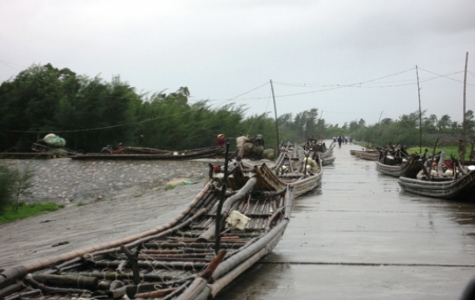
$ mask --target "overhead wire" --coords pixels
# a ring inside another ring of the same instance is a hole
[[[451,80],[461,83],[463,83],[463,81],[459,80],[449,77],[449,75],[453,75],[462,73],[465,71],[461,71],[448,74],[444,75],[435,73],[436,72],[429,71],[422,68],[418,68],[421,70],[438,76],[437,78],[443,77],[448,79]],[[475,86],[475,85],[471,84],[469,84],[467,85]]]
[[[205,101],[222,101],[221,105],[227,102],[233,101],[240,97],[250,93],[263,87],[270,84],[267,82],[263,84],[249,90],[248,91],[238,95],[230,98],[216,99],[208,99]],[[263,96],[262,98],[264,98]],[[216,105],[215,103],[214,105]]]
[[[268,100],[266,104],[265,113],[267,116],[267,111],[271,97],[271,91],[269,91]],[[246,134],[247,137],[254,124],[255,120],[256,119],[253,119],[250,125]]]
[[[386,78],[395,76],[412,71],[416,68],[412,68],[410,69],[394,73],[380,77],[364,81],[348,84],[340,84],[322,85],[303,83],[296,83],[276,82],[283,85],[309,86],[310,87],[316,86],[314,87],[327,87],[346,86],[350,86],[363,84],[375,81]],[[274,83],[276,83],[275,80]]]

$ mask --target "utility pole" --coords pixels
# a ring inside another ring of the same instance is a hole
[[[270,80],[270,82],[272,94],[274,106],[275,118],[276,134],[277,142],[277,146],[275,155],[275,159],[277,156],[278,158],[280,145],[279,136],[278,125],[277,114],[277,110],[274,91],[272,80]]]
[[[376,142],[380,147],[382,146],[381,143],[382,127],[380,124],[381,118],[382,118],[383,110],[381,113],[377,124],[379,128],[379,134],[377,135]]]
[[[465,66],[464,77],[464,81],[463,100],[463,142],[465,146],[466,130],[466,90],[467,74],[468,56],[469,53],[467,51],[466,55]]]
[[[416,68],[417,84],[418,90],[419,108],[419,124],[420,130],[419,128],[420,142],[419,140],[420,148],[420,152],[418,153],[422,153],[422,117],[421,104],[420,91],[421,89],[419,85],[418,68],[416,64]]]
[[[320,140],[323,144],[324,131],[325,127],[323,125],[320,133]],[[320,117],[320,121],[322,120],[323,118],[323,109]],[[318,125],[323,124],[320,122],[319,123]],[[318,129],[320,129],[319,126]]]

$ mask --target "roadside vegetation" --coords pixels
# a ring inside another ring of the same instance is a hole
[[[120,142],[125,146],[149,147],[159,149],[178,150],[202,148],[216,145],[216,134],[225,133],[234,148],[234,139],[241,132],[252,137],[262,133],[267,146],[277,147],[275,120],[266,113],[246,116],[247,107],[230,102],[219,107],[207,100],[189,101],[191,93],[186,86],[180,87],[174,92],[137,93],[134,88],[116,76],[109,83],[98,77],[91,78],[77,74],[68,68],[59,69],[47,64],[33,66],[19,73],[16,77],[1,83],[0,90],[0,152],[9,150],[19,152],[30,151],[32,143],[50,133],[58,134],[67,141],[67,147],[76,151],[97,152],[108,144],[116,145]],[[462,124],[452,120],[448,115],[439,116],[413,112],[395,119],[386,118],[373,125],[368,125],[363,118],[342,124],[328,124],[316,107],[296,114],[284,113],[278,117],[279,142],[301,142],[311,137],[321,139],[339,136],[352,136],[354,140],[362,142],[370,147],[383,146],[389,143],[414,147],[420,145],[420,135],[422,131],[422,146],[429,147],[440,137],[444,137],[444,143],[450,143],[454,146],[462,134]],[[475,126],[474,113],[470,109],[466,114],[467,141],[473,141]]]
[[[443,150],[446,152],[445,157],[445,159],[450,159],[452,156],[459,160],[458,146],[441,146],[436,148],[435,154],[436,154]],[[408,148],[407,151],[410,154],[415,153],[420,154],[419,147],[411,147],[413,148]],[[423,148],[422,149],[422,154],[426,148],[428,149],[429,156],[433,156],[433,151],[434,153],[433,145],[432,147],[427,147]],[[465,161],[469,161],[470,160],[469,155],[470,157],[470,148],[468,148],[465,155],[464,159]]]
[[[7,167],[6,165],[0,162],[0,224],[14,220],[21,219],[47,211],[55,210],[60,208],[59,206],[53,203],[40,203],[26,204],[22,199],[29,196],[29,192],[28,189],[32,186],[31,179],[34,175],[33,171],[28,167],[22,170]]]
[[[64,207],[63,205],[59,205],[55,203],[51,202],[41,203],[34,203],[28,204],[24,202],[20,202],[17,212],[14,208],[14,205],[10,205],[6,206],[4,214],[0,215],[0,224],[1,224],[29,217],[41,214],[58,210]]]

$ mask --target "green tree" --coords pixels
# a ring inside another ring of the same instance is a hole
[[[366,124],[365,120],[361,118],[358,123],[358,126],[361,127],[365,127],[366,125]]]
[[[12,170],[2,163],[0,163],[0,215],[5,213],[7,206],[13,203],[14,199],[14,181],[15,183],[14,173]]]
[[[355,121],[351,121],[349,124],[349,131],[353,133],[357,131],[360,127],[358,123]]]
[[[475,118],[474,113],[472,110],[468,110],[465,114],[465,118],[466,134],[469,135],[473,135],[475,131]]]
[[[35,65],[26,70],[21,72],[14,80],[3,82],[0,88],[0,126],[3,130],[1,140],[5,139],[6,145],[2,142],[0,145],[1,149],[7,149],[13,146],[18,151],[24,151],[30,148],[32,143],[37,137],[37,133],[46,131],[54,128],[54,115],[58,102],[62,94],[61,84],[69,71],[54,68],[49,64],[42,66]]]
[[[18,208],[20,204],[20,197],[28,195],[31,193],[27,190],[32,186],[31,179],[34,175],[32,168],[26,167],[23,171],[17,170],[13,170],[12,172],[13,184],[12,188],[14,192],[14,211],[18,213]]]

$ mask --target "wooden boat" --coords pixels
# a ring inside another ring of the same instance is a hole
[[[334,149],[336,145],[335,142],[332,142],[329,147],[326,147],[325,143],[310,143],[310,145],[307,141],[307,145],[306,150],[307,150],[320,153],[321,158],[324,159],[332,156],[333,154],[333,149]]]
[[[293,198],[291,190],[265,165],[248,170],[238,166],[229,172],[229,176],[219,171],[219,167],[210,165],[210,179],[189,206],[172,222],[148,231],[116,241],[83,249],[27,264],[0,270],[0,299],[198,299],[211,299],[235,278],[272,250],[282,237],[289,221]]]
[[[333,164],[336,158],[334,156],[330,156],[328,157],[322,158],[322,165],[325,166]]]
[[[102,159],[113,160],[111,159],[121,160],[125,159],[146,160],[174,160],[195,159],[199,158],[222,157],[224,156],[224,148],[215,146],[205,148],[185,150],[181,151],[174,151],[137,147],[123,147],[127,154],[106,154],[100,153],[78,154],[70,158],[80,160]]]
[[[356,156],[357,157],[361,159],[369,160],[373,160],[374,161],[378,160],[379,155],[379,151],[377,150],[372,150],[365,149],[361,150],[350,150],[350,155]]]
[[[336,146],[335,142],[332,142],[328,148],[326,146],[324,142],[323,143],[317,142],[317,141],[313,139],[309,139],[305,144],[302,144],[305,150],[311,152],[310,157],[313,157],[317,152],[320,156],[320,158],[323,166],[333,164],[336,158],[333,155],[333,150]]]
[[[399,177],[398,182],[402,189],[407,192],[423,196],[447,199],[454,199],[474,201],[475,183],[475,166],[465,167],[456,162],[452,165],[451,172],[447,175],[448,172],[444,172],[442,168],[445,163],[443,158],[445,153],[442,151],[437,169],[437,171],[431,167],[422,172],[424,175],[420,176],[420,174],[403,176]]]
[[[454,178],[442,178],[427,180],[405,177],[399,177],[398,182],[400,186],[404,191],[423,196],[447,199],[458,199],[463,200],[468,199],[472,201],[475,190],[475,171],[471,171],[467,174],[465,174],[456,179]]]
[[[280,150],[279,156],[275,163],[275,167],[274,169],[280,180],[281,180],[290,186],[295,197],[298,197],[320,186],[321,186],[323,173],[322,160],[318,152],[311,152],[312,156],[306,157],[304,149],[297,145],[288,145]],[[310,166],[310,165],[313,165],[313,171]],[[308,164],[310,168],[306,168]]]
[[[415,176],[421,169],[423,163],[419,155],[413,154],[409,155],[409,157],[399,158],[389,155],[383,151],[381,151],[379,160],[376,163],[376,167],[379,172],[383,174],[395,177],[406,176]]]

